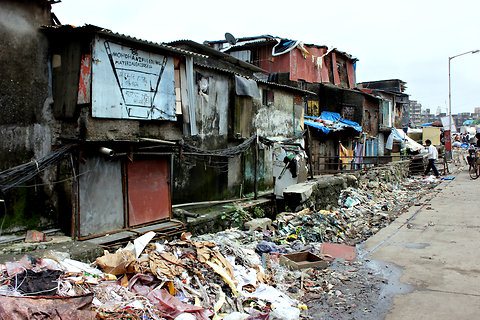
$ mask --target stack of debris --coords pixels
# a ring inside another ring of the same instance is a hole
[[[0,292],[3,296],[0,300],[21,297],[23,302],[16,306],[0,308],[0,317],[8,317],[14,312],[27,315],[30,310],[42,309],[38,299],[32,299],[31,296],[41,296],[45,300],[60,299],[65,302],[66,297],[74,299],[83,298],[81,306],[67,310],[81,318],[91,318],[95,316],[106,319],[129,317],[135,319],[226,319],[233,314],[238,319],[266,319],[270,316],[282,319],[298,319],[300,314],[297,301],[272,286],[273,282],[271,275],[267,275],[258,256],[253,252],[238,247],[228,255],[223,255],[214,242],[193,240],[186,234],[178,241],[159,243],[150,243],[155,234],[151,232],[142,236],[114,253],[107,252],[96,260],[96,264],[102,271],[80,262],[72,260],[59,253],[52,253],[49,257],[38,259],[26,256],[18,262],[10,262],[0,266]],[[66,310],[54,308],[47,312],[60,313],[62,318],[68,317]],[[92,311],[84,308],[91,303]]]
[[[345,295],[341,285],[353,279],[352,271],[360,268],[361,262],[355,261],[355,248],[347,245],[359,243],[392,221],[406,206],[425,193],[436,181],[407,179],[403,182],[364,184],[360,189],[348,188],[342,191],[336,209],[312,211],[308,208],[296,213],[287,212],[279,214],[274,222],[265,218],[247,222],[248,231],[233,229],[194,238],[185,232],[180,239],[173,241],[154,242],[155,232],[148,232],[114,253],[107,252],[97,258],[94,266],[70,259],[65,253],[49,252],[41,259],[26,256],[19,261],[0,264],[0,318],[11,318],[12,313],[24,318],[33,313],[65,319],[112,319],[116,318],[143,319],[287,319],[299,319],[302,312],[308,314],[308,307],[303,304],[318,299],[329,305],[332,300],[345,306],[344,310],[354,307],[355,294]],[[328,266],[343,264],[343,271]]]
[[[357,244],[365,240],[393,221],[406,209],[438,183],[438,180],[425,179],[406,179],[399,183],[394,182],[372,181],[362,184],[360,188],[354,188],[350,187],[341,191],[337,208],[328,210],[318,210],[314,211],[307,208],[295,213],[287,212],[279,214],[273,223],[279,236],[278,240],[300,239],[302,243],[329,242],[346,243],[352,245]]]

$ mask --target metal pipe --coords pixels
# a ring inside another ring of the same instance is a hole
[[[159,139],[147,138],[140,138],[140,140],[150,142],[161,143],[163,144],[174,145],[178,144],[176,142],[163,140]]]
[[[115,152],[111,149],[105,147],[101,147],[99,150],[99,152],[107,156],[112,157],[115,155]]]

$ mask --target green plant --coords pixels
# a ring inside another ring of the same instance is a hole
[[[232,209],[222,214],[221,219],[229,221],[229,222],[231,226],[241,228],[246,220],[247,221],[248,221],[252,219],[252,215],[242,207],[237,204],[232,205],[234,206],[225,206],[225,208],[230,209]]]
[[[265,217],[265,210],[261,207],[257,207],[259,206],[255,207],[254,206],[253,212],[253,216],[256,218],[261,218]]]

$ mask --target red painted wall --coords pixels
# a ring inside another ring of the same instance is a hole
[[[317,65],[317,59],[325,54],[326,48],[306,47],[310,54],[304,57],[299,49],[294,49],[288,53],[277,56],[272,56],[272,46],[268,46],[266,47],[257,48],[257,58],[253,62],[260,67],[270,73],[290,73],[290,80],[294,81],[303,80],[310,83],[314,83],[329,82],[327,66],[323,62],[321,65]]]
[[[310,83],[322,83],[322,70],[324,66],[323,63],[321,65],[317,65],[317,59],[325,54],[327,48],[323,48],[309,47],[305,46],[309,53],[304,59],[304,57],[299,49],[295,49],[290,52],[291,59],[290,62],[290,80],[295,81],[299,80],[303,80]],[[328,78],[328,72],[327,75]]]
[[[290,55],[289,53],[278,56],[272,57],[272,50],[273,46],[267,46],[265,47],[261,47],[257,49],[257,56],[258,54],[257,60],[252,62],[270,73],[283,73],[290,72]]]
[[[301,51],[296,48],[285,54],[277,56],[272,56],[272,51],[273,45],[262,47],[251,50],[254,56],[253,63],[270,73],[290,73],[290,80],[293,81],[303,80],[309,83],[332,83],[336,85],[340,85],[341,81],[337,66],[337,57],[338,53],[334,50],[328,54],[329,59],[327,64],[325,57],[321,58],[327,51],[327,48],[322,48],[305,46],[309,53],[305,58]],[[341,61],[346,60],[346,72],[348,75],[348,88],[355,88],[355,71],[353,65],[353,60],[341,54]],[[329,73],[329,69],[333,71],[333,79],[330,79]],[[322,63],[318,64],[318,59],[322,59]]]
[[[336,54],[336,53],[332,51],[331,54],[332,60],[331,58],[333,70],[333,84],[338,85],[340,84],[340,79],[337,67]]]
[[[354,64],[350,61],[347,61],[347,70],[348,76],[349,88],[354,88],[356,83],[355,75],[355,71],[353,65]]]

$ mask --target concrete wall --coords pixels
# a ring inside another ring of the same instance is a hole
[[[281,89],[267,87],[262,85],[261,87],[262,98],[255,102],[256,110],[253,122],[253,126],[259,135],[274,140],[280,141],[284,139],[301,138],[303,123],[304,109],[303,98],[294,93],[285,91]],[[274,162],[278,160],[274,147],[260,146],[257,177],[260,190],[273,188],[275,172],[274,167]],[[269,104],[264,104],[265,100],[263,96],[269,91],[273,91],[273,103]],[[250,170],[245,172],[245,179],[253,183],[253,172]],[[248,167],[253,168],[254,164],[252,163]]]
[[[48,43],[46,38],[39,30],[40,26],[50,24],[50,5],[42,4],[42,1],[1,1],[0,6],[0,63],[2,67],[0,81],[0,171],[44,156],[49,153],[57,135],[58,126],[52,117],[51,108],[51,80],[49,74]],[[50,182],[54,179],[55,172],[51,170],[46,170],[34,181],[25,183],[29,185],[36,183],[39,187],[17,188],[12,189],[2,196],[6,201],[7,209],[7,215],[3,225],[3,231],[14,230],[25,226],[34,227],[41,224],[48,225],[54,218],[54,207],[57,200],[52,196],[53,186]]]
[[[260,136],[275,138],[289,138],[294,137],[296,133],[302,132],[303,122],[303,110],[304,112],[303,100],[298,100],[295,94],[290,93],[279,90],[273,90],[274,100],[273,104],[269,106],[261,104],[261,100],[256,103],[257,110],[254,119],[253,125]],[[262,95],[266,93],[267,88],[262,86]]]
[[[338,206],[338,198],[342,190],[348,187],[359,187],[378,188],[381,182],[399,182],[408,177],[409,171],[410,161],[400,161],[385,165],[371,168],[365,171],[357,172],[354,174],[348,174],[332,176],[322,176],[310,181],[292,186],[286,189],[284,193],[285,204],[292,210],[300,210],[308,207],[316,210],[333,208]]]
[[[16,124],[29,125],[39,121],[40,112],[48,95],[47,47],[47,42],[45,38],[39,31],[39,27],[50,23],[50,11],[48,7],[41,6],[39,1],[1,1],[0,20],[0,62],[2,66],[2,75],[0,79],[0,86],[2,90],[0,101],[1,115],[0,124]]]
[[[243,164],[241,157],[227,158],[186,156],[182,158],[176,156],[174,163],[174,180],[173,203],[180,203],[221,199],[239,195],[238,189],[243,182],[241,178],[242,174]],[[195,137],[185,138],[185,142],[206,150],[223,149],[240,143],[228,144],[229,122],[229,115],[233,103],[230,97],[230,92],[232,88],[232,81],[229,75],[209,70],[205,68],[196,67],[194,71],[195,87],[195,112],[196,122],[199,134]]]
[[[0,82],[0,137],[0,171],[32,159],[30,158],[43,156],[49,152],[52,139],[52,135],[49,125],[51,120],[49,92],[48,53],[48,43],[43,34],[39,31],[39,27],[50,23],[50,13],[49,6],[43,7],[39,1],[3,1],[0,5],[0,63],[2,67]]]
[[[180,140],[182,137],[182,126],[179,122],[163,121],[155,121],[151,120],[147,121],[123,120],[104,119],[92,118],[88,113],[83,113],[81,118],[79,119],[81,123],[84,123],[84,128],[85,132],[84,139],[90,141],[128,140],[136,140],[140,138],[150,138],[166,140]]]

